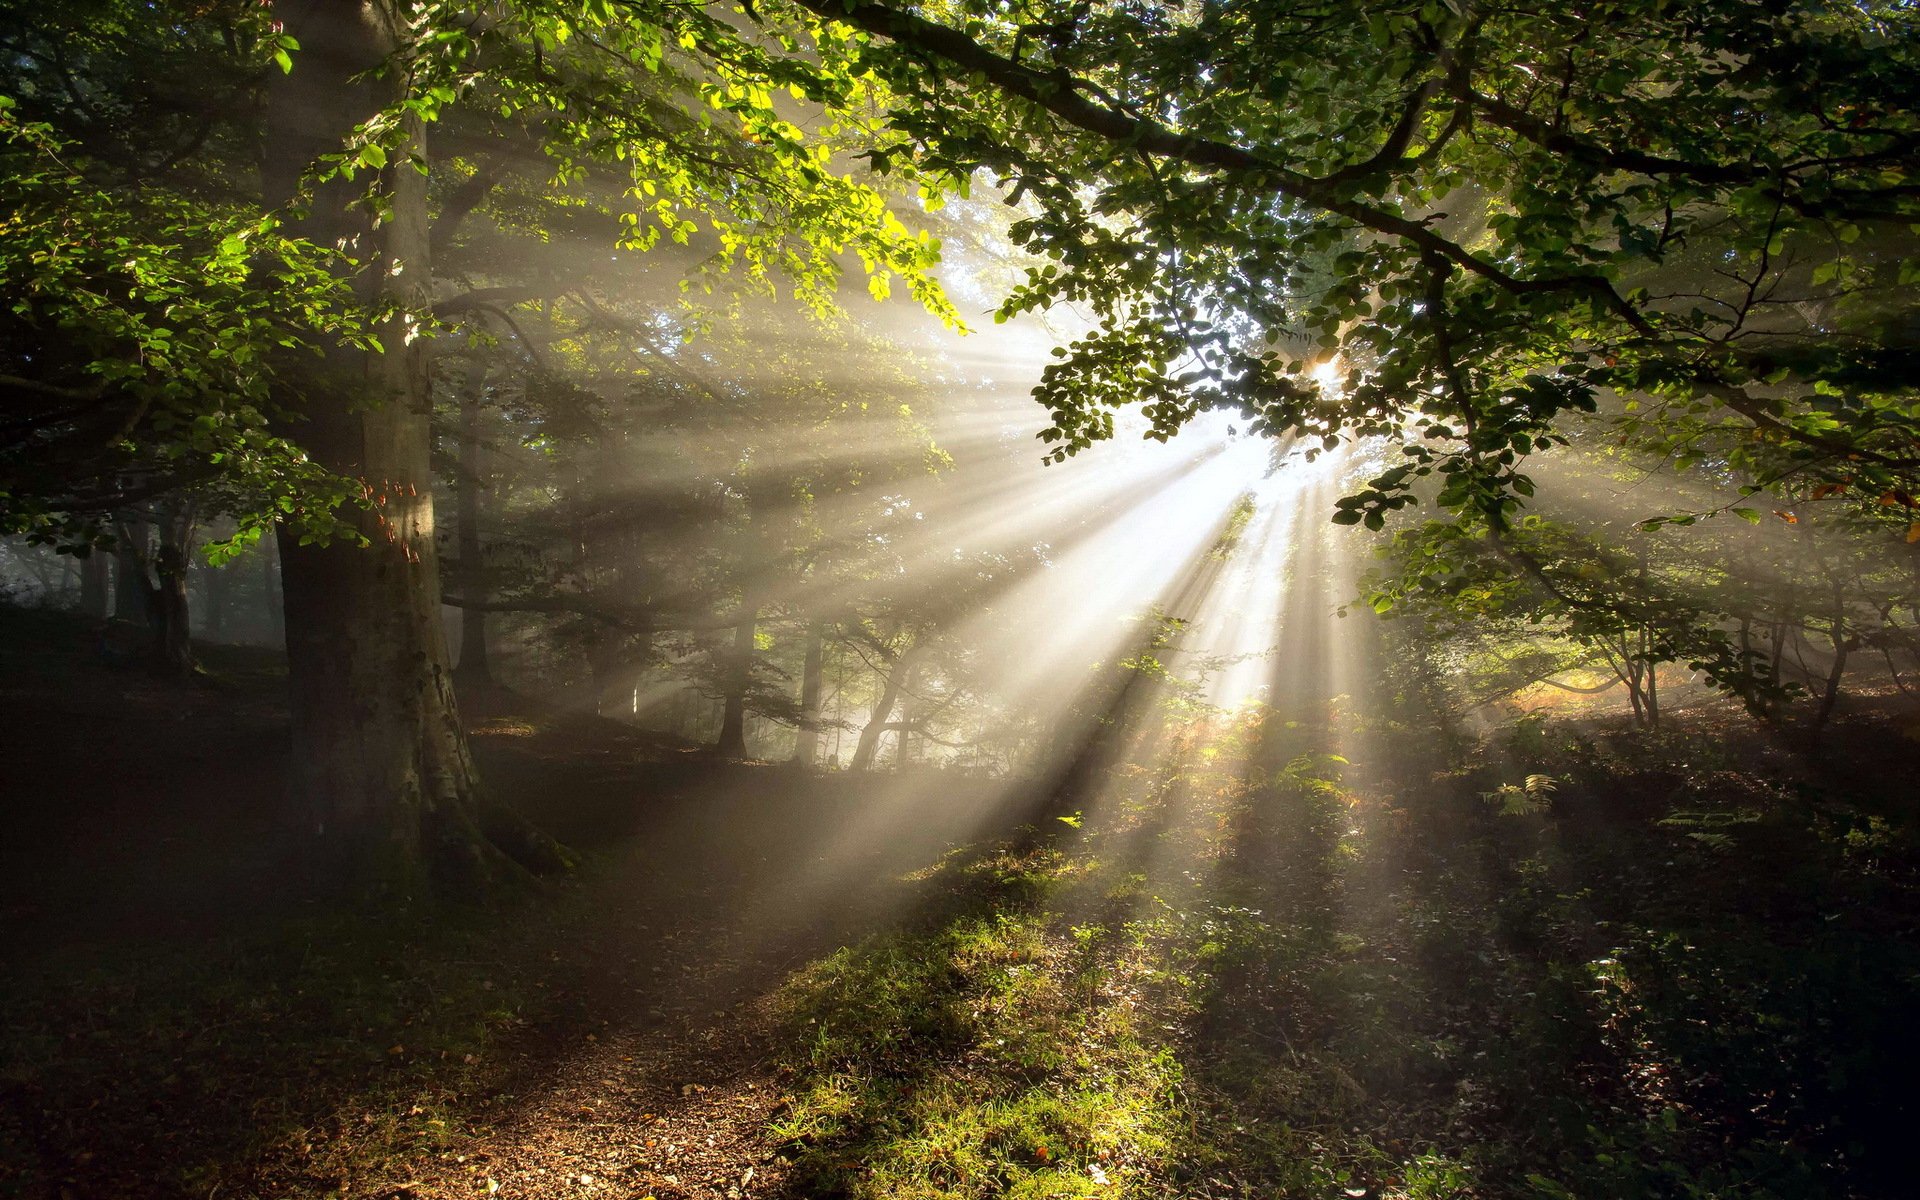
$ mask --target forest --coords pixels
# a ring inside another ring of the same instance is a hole
[[[1920,995],[1920,6],[1885,0],[613,0],[0,0],[0,1199],[549,1200],[1891,1200],[1912,1195]]]

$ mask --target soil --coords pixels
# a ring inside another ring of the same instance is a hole
[[[420,1104],[405,1105],[405,1092],[331,1071],[291,1072],[275,1111],[299,1113],[298,1130],[262,1128],[263,1141],[235,1154],[234,1095],[175,1087],[161,1100],[118,1096],[81,1102],[47,1078],[59,1070],[0,1062],[0,1152],[19,1145],[30,1161],[0,1167],[0,1193],[46,1198],[187,1195],[411,1197],[737,1197],[790,1195],[786,1164],[764,1130],[782,1102],[771,992],[793,967],[909,917],[920,901],[906,876],[980,830],[1019,821],[1002,791],[927,774],[920,788],[816,778],[786,765],[727,763],[621,725],[492,696],[471,734],[489,784],[588,859],[576,878],[505,910],[499,921],[527,925],[526,906],[564,915],[534,920],[535,936],[503,935],[494,969],[524,1000],[475,1056],[418,1071]],[[286,720],[275,658],[259,650],[208,648],[202,678],[181,684],[104,664],[84,627],[61,617],[8,612],[0,641],[0,801],[13,834],[0,845],[0,951],[20,979],[88,973],[140,955],[203,956],[214,971],[222,953],[337,909],[341,901],[298,870],[300,842],[283,811]],[[414,1054],[396,1039],[390,1058]],[[273,1045],[257,1048],[272,1070]]]
[[[35,1200],[264,1197],[788,1198],[811,1194],[772,1133],[795,1082],[780,1065],[795,1044],[779,989],[797,967],[940,908],[943,873],[924,870],[952,848],[1036,821],[1028,789],[937,772],[819,776],[777,764],[720,762],[695,747],[496,691],[470,707],[475,749],[491,787],[584,857],[573,877],[466,911],[369,909],[304,870],[302,832],[286,815],[284,675],[272,653],[208,646],[202,676],[180,683],[109,665],[96,632],[65,616],[0,611],[0,1195]],[[1536,896],[1512,866],[1550,838],[1543,819],[1523,818],[1468,838],[1443,824],[1489,823],[1477,794],[1562,747],[1513,747],[1513,762],[1454,782],[1465,799],[1452,818],[1436,809],[1434,842],[1513,886],[1447,912],[1481,921],[1436,944],[1462,966],[1459,994],[1531,905],[1696,895],[1724,911],[1732,947],[1759,964],[1739,1001],[1771,1015],[1769,953],[1849,935],[1875,955],[1906,954],[1912,927],[1911,703],[1867,696],[1811,762],[1722,709],[1692,715],[1695,730],[1723,728],[1707,764],[1639,762],[1649,739],[1626,739],[1616,757],[1600,724],[1582,761],[1607,760],[1605,794],[1561,793],[1553,828],[1598,861],[1610,845],[1661,847],[1658,856],[1620,852],[1593,892],[1564,880]],[[1733,813],[1762,879],[1742,879],[1737,859],[1662,826],[1674,808]],[[1741,816],[1749,794],[1797,794],[1813,827]],[[1854,1044],[1813,1022],[1796,1053],[1811,1064]],[[1879,1107],[1880,1074],[1856,1066],[1866,1081],[1843,1093],[1859,1114]],[[1848,996],[1836,1011],[1869,1023],[1901,1010]],[[1701,1029],[1681,988],[1668,1032]],[[1830,874],[1788,877],[1817,848]],[[1860,859],[1843,897],[1831,861]],[[1479,877],[1449,872],[1441,855],[1428,883]],[[834,1161],[835,1179],[855,1179],[863,1164]],[[1786,973],[1826,960],[1782,957]],[[1841,955],[1834,989],[1854,978]],[[1883,1146],[1898,1139],[1859,1119]],[[1859,800],[1829,804],[1835,786]]]

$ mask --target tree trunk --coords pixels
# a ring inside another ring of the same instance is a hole
[[[153,637],[152,653],[155,667],[163,673],[185,676],[191,675],[194,669],[188,588],[188,572],[195,519],[191,502],[177,502],[166,507],[157,526],[159,537],[153,560],[156,585],[150,591],[149,614]]]
[[[205,604],[204,629],[209,638],[217,638],[225,632],[227,612],[231,602],[232,578],[225,566],[206,566],[203,577]]]
[[[906,684],[912,668],[913,651],[909,649],[897,656],[891,664],[883,685],[882,692],[861,732],[849,769],[855,771],[865,771],[873,766],[883,735],[889,727],[890,717]]]
[[[97,550],[88,554],[81,562],[81,610],[84,616],[93,621],[104,621],[109,614],[110,592],[110,575],[107,556]]]
[[[733,642],[726,666],[723,696],[724,714],[715,749],[720,756],[732,759],[746,758],[746,746],[744,725],[746,696],[751,679],[758,608],[757,602],[744,602],[742,619],[734,628]]]
[[[480,418],[486,379],[485,360],[476,358],[460,400],[459,458],[456,476],[458,563],[461,595],[484,601],[489,597],[480,531],[483,500],[483,470]],[[494,686],[489,660],[486,621],[487,615],[483,608],[470,606],[461,609],[461,645],[457,669],[458,683],[470,690],[490,691]]]
[[[156,573],[159,582],[154,594],[154,648],[157,665],[162,672],[184,676],[192,673],[194,665],[190,627],[190,607],[187,586],[187,559],[173,545],[163,545],[156,555]]]
[[[270,538],[259,543],[258,554],[261,564],[262,602],[273,642],[284,646],[285,636],[284,601],[277,542]]]
[[[123,513],[116,521],[115,577],[114,582],[114,619],[143,626],[148,622],[149,585],[147,569],[149,554],[149,522],[146,512]]]
[[[1816,746],[1837,705],[1850,654],[1858,641],[1847,633],[1847,600],[1843,582],[1836,578],[1831,583],[1832,604],[1829,629],[1829,635],[1832,657],[1811,724],[1810,741]]]
[[[810,625],[804,654],[800,698],[800,724],[796,737],[794,761],[805,768],[817,765],[819,756],[819,730],[824,659],[824,632],[819,624]]]
[[[338,346],[301,376],[307,385],[288,407],[300,415],[289,431],[320,465],[359,481],[367,506],[341,510],[369,544],[302,544],[284,531],[279,538],[292,709],[291,787],[298,808],[336,879],[404,897],[431,885],[484,886],[515,873],[514,863],[541,868],[561,865],[556,848],[522,824],[478,800],[475,768],[454,700],[441,615],[433,520],[427,344],[406,316],[395,316],[378,328],[385,354]],[[397,97],[394,76],[371,77],[395,49],[400,16],[381,3],[322,0],[274,6],[301,46],[291,73],[269,72],[265,180],[270,201],[294,197],[305,168]],[[323,245],[342,245],[364,265],[354,281],[364,300],[423,304],[429,287],[425,181],[408,160],[423,151],[419,123],[413,120],[404,145],[387,148],[390,165],[380,176],[389,211],[377,225],[359,199],[364,187],[336,180],[315,188],[294,231]]]

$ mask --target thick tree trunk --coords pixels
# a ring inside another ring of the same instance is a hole
[[[157,524],[159,536],[154,555],[155,586],[150,590],[149,615],[153,638],[152,652],[155,668],[162,672],[182,676],[191,675],[194,669],[188,587],[188,573],[195,520],[190,503],[172,505],[162,512],[162,518]]]
[[[156,556],[157,587],[154,592],[153,614],[156,664],[161,671],[184,676],[193,673],[194,661],[190,628],[190,606],[187,585],[187,559],[174,545],[162,545]]]
[[[427,343],[404,315],[378,329],[385,354],[334,347],[290,406],[302,415],[289,430],[319,464],[360,482],[368,507],[341,510],[369,544],[305,545],[283,532],[279,540],[292,708],[291,782],[297,806],[338,876],[391,894],[412,895],[431,882],[482,886],[514,873],[513,864],[558,866],[556,850],[530,830],[477,800],[476,774],[455,704],[441,619],[431,486]],[[369,77],[395,49],[398,18],[385,4],[323,0],[274,6],[302,47],[289,74],[269,72],[266,190],[275,202],[295,195],[303,170],[396,96],[394,79]],[[365,265],[356,280],[364,299],[424,302],[429,284],[425,182],[408,160],[422,148],[417,124],[407,144],[387,150],[391,165],[379,180],[389,211],[376,226],[354,185],[337,181],[317,187],[296,231],[324,245],[342,245]]]
[[[483,503],[484,462],[480,434],[480,418],[486,378],[485,362],[477,359],[460,399],[459,457],[456,480],[458,560],[461,595],[485,601],[489,596],[480,531]],[[461,609],[461,646],[456,675],[463,688],[485,691],[495,687],[490,668],[486,623],[487,615],[483,608],[469,606]]]
[[[715,749],[720,756],[733,759],[746,758],[745,723],[746,696],[751,679],[758,608],[757,603],[749,602],[743,606],[742,620],[734,627],[733,641],[726,668],[723,696],[724,714]]]
[[[819,756],[819,730],[824,660],[824,634],[820,625],[810,625],[804,654],[799,702],[800,724],[796,737],[794,761],[804,767],[817,766]]]

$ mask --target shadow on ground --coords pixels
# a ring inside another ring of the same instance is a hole
[[[94,666],[83,639],[55,620],[0,638],[9,836],[1,845],[0,1194],[27,1197],[1000,1197],[1788,1197],[1902,1195],[1920,969],[1920,845],[1872,752],[1822,774],[1718,728],[1652,738],[1610,728],[1524,724],[1483,745],[1447,747],[1411,728],[1372,730],[1373,761],[1328,754],[1335,730],[1308,722],[1177,725],[1072,758],[1092,765],[1036,787],[926,772],[862,780],[711,760],[613,724],[535,711],[495,713],[474,730],[493,784],[588,857],[575,879],[472,912],[371,911],[318,900],[278,820],[284,731],[270,658],[216,651],[213,679],[185,689]],[[1501,789],[1531,773],[1555,783],[1523,804]]]

